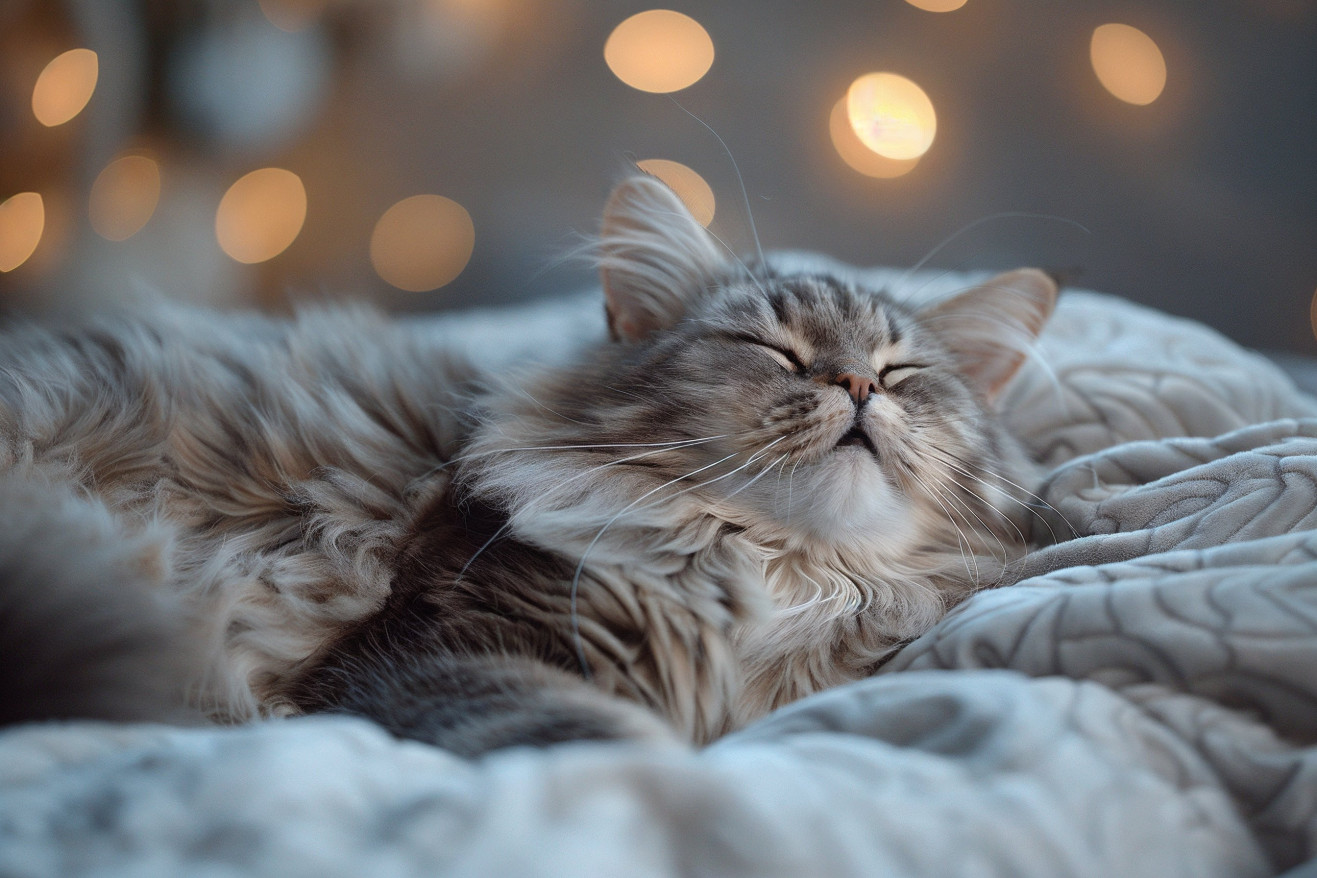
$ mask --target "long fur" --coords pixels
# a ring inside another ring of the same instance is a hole
[[[483,374],[408,329],[363,310],[310,311],[289,322],[171,310],[65,328],[13,326],[0,339],[0,532],[10,535],[0,576],[0,633],[10,659],[11,720],[103,714],[121,697],[126,718],[175,718],[183,701],[217,721],[325,710],[369,715],[394,731],[470,754],[508,744],[671,734],[700,743],[801,695],[867,674],[975,589],[1002,583],[1024,549],[1020,520],[1027,507],[1028,463],[989,405],[1049,313],[1055,288],[1038,272],[1018,271],[921,313],[828,276],[776,276],[725,257],[667,188],[640,176],[620,185],[606,210],[601,257],[610,322],[618,339],[555,371]],[[98,694],[43,707],[29,682],[42,667],[59,679],[69,667],[95,670]],[[91,619],[109,619],[106,648],[74,649],[78,631]],[[65,632],[44,652],[31,645],[42,626]],[[59,513],[25,519],[30,497]]]

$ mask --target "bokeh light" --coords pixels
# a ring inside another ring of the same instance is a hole
[[[313,23],[323,13],[327,0],[259,0],[260,7],[266,18],[278,28],[287,32],[296,32],[304,29]]]
[[[45,211],[42,197],[37,192],[21,192],[0,203],[0,272],[10,272],[22,265],[34,252],[41,240],[45,224]]]
[[[924,91],[908,78],[892,73],[876,72],[863,75],[852,83],[847,94],[847,111],[850,124],[862,144],[882,156],[898,160],[916,159],[924,154],[932,144],[936,130],[936,117],[932,103]]]
[[[370,242],[370,257],[377,274],[389,284],[408,292],[426,292],[443,286],[455,279],[467,265],[474,247],[474,226],[468,212],[457,202],[439,195],[423,194],[403,199],[387,209],[375,225]]]
[[[909,4],[923,10],[933,12],[948,12],[957,10],[964,6],[967,0],[906,0]]]
[[[32,101],[33,112],[40,123],[48,127],[53,127],[66,123],[78,115],[88,103],[94,92],[98,78],[98,58],[94,51],[82,48],[65,51],[49,62],[39,75],[33,90]]]
[[[714,45],[707,31],[694,19],[675,11],[659,9],[638,13],[623,21],[610,34],[604,48],[604,57],[610,69],[623,82],[639,90],[658,93],[671,92],[686,88],[701,79],[712,65],[714,58]]]
[[[685,165],[674,161],[663,159],[648,159],[637,162],[637,166],[642,170],[658,178],[675,192],[694,218],[703,226],[707,227],[714,217],[716,206],[714,194],[711,187],[697,172]]]
[[[1147,34],[1132,26],[1116,23],[1100,25],[1093,31],[1090,47],[1091,62],[1098,80],[1112,95],[1125,102],[1136,105],[1148,105],[1162,93],[1166,82],[1167,72],[1164,58],[1158,46]]]
[[[113,241],[127,240],[143,228],[154,213],[160,196],[161,184],[160,170],[157,162],[149,156],[132,154],[119,157],[106,166],[97,177],[91,189],[88,208],[89,218],[93,229],[104,238]]]
[[[847,109],[847,100],[845,95],[834,104],[829,121],[830,135],[835,148],[842,159],[854,170],[869,177],[889,179],[905,175],[918,165],[920,158],[899,160],[888,158],[872,151],[860,141],[851,124]]]
[[[306,193],[300,178],[289,170],[271,167],[252,171],[235,182],[223,196],[216,214],[216,236],[223,251],[236,261],[250,264],[264,262],[282,253],[297,237],[305,220],[307,207]]]

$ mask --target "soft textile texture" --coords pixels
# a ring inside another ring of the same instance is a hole
[[[417,744],[394,741],[364,722],[320,717],[204,731],[78,723],[17,728],[0,735],[0,875],[141,874],[399,875],[442,874],[1199,876],[1275,874],[1317,856],[1317,534],[1317,408],[1269,363],[1201,327],[1095,294],[1068,293],[1032,360],[1004,395],[1011,422],[1047,467],[1043,498],[1056,509],[1036,521],[1035,537],[1062,540],[1028,558],[1018,585],[979,594],[898,655],[877,677],[798,702],[701,752],[622,745],[569,745],[549,751],[504,751],[474,764]],[[596,299],[582,299],[502,314],[449,318],[423,329],[479,350],[541,351],[603,331]],[[958,288],[962,277],[911,280],[915,296]]]

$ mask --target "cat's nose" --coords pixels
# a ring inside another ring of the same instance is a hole
[[[862,405],[872,393],[876,393],[878,389],[875,381],[851,372],[838,373],[834,380],[834,384],[844,387],[857,406]]]

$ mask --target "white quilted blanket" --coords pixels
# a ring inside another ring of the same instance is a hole
[[[1036,535],[1063,540],[1032,555],[1018,585],[977,595],[886,666],[880,676],[799,702],[701,752],[616,745],[572,745],[545,752],[507,751],[470,763],[418,744],[394,741],[365,722],[321,717],[205,731],[79,723],[17,728],[0,734],[0,875],[582,875],[1243,876],[1276,874],[1317,858],[1317,406],[1268,363],[1199,326],[1093,294],[1068,293],[1032,361],[1007,393],[1013,423],[1051,470],[1043,495],[1054,508]],[[596,304],[580,300],[549,310],[447,320],[433,330],[484,350],[512,326],[525,342],[597,332]],[[960,280],[919,281],[929,295]]]

